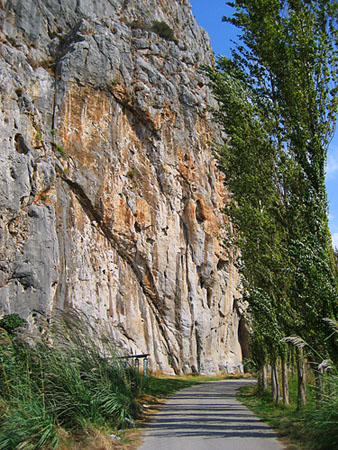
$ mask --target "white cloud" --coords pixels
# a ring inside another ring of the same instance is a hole
[[[332,234],[333,248],[338,248],[338,233],[334,233]]]

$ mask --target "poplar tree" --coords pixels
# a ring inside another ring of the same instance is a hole
[[[337,311],[336,287],[332,276],[331,239],[328,227],[325,181],[325,169],[327,150],[334,131],[337,109],[337,26],[338,6],[336,1],[304,0],[239,0],[227,4],[234,8],[234,16],[223,19],[238,27],[241,33],[239,42],[232,52],[232,58],[219,58],[217,69],[207,68],[212,88],[219,104],[215,117],[222,125],[227,136],[223,145],[215,146],[215,152],[230,192],[230,198],[227,210],[232,220],[235,242],[240,250],[244,289],[254,321],[260,317],[259,304],[263,297],[270,307],[264,307],[273,318],[270,329],[259,336],[259,321],[254,327],[259,345],[264,345],[273,366],[277,354],[283,356],[285,350],[280,342],[280,335],[297,334],[326,350],[323,344],[326,333],[324,317],[332,317]],[[298,406],[306,401],[301,397]]]

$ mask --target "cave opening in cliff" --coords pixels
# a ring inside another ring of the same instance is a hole
[[[238,339],[241,349],[242,354],[242,358],[243,362],[246,359],[251,358],[252,354],[250,349],[249,340],[249,335],[247,326],[246,322],[244,318],[239,319],[238,332]],[[244,371],[246,371],[245,368],[244,366]]]

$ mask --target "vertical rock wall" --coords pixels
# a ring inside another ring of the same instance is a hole
[[[238,339],[238,317],[234,304],[239,276],[231,263],[231,255],[222,245],[222,225],[227,221],[220,211],[225,197],[222,179],[209,150],[211,140],[217,136],[217,130],[210,124],[208,108],[213,102],[203,77],[199,72],[199,65],[212,63],[212,55],[207,34],[196,24],[187,0],[43,0],[0,0],[0,294],[0,313],[17,313],[32,322],[37,314],[51,315],[55,308],[83,310],[94,322],[112,324],[115,340],[129,352],[151,353],[151,369],[169,372],[214,372],[233,369],[241,364],[241,351]],[[152,30],[155,21],[164,22],[175,31],[169,40]]]

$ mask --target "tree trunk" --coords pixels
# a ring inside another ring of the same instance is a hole
[[[266,392],[268,387],[267,380],[267,368],[265,362],[266,361],[262,361],[261,360],[259,369],[258,386],[258,390],[261,394],[262,393]]]
[[[289,366],[291,369],[291,375],[292,379],[296,374],[296,370],[295,369],[297,364],[296,361],[295,354],[295,350],[294,346],[288,346],[288,350]]]
[[[287,355],[286,356],[283,352],[281,359],[282,379],[282,385],[283,401],[284,405],[289,405],[290,401],[289,400],[289,393],[288,374]]]
[[[270,369],[271,377],[271,388],[272,398],[275,399],[276,393],[276,386],[274,372],[273,368],[273,364],[271,364],[271,371]]]
[[[298,411],[302,409],[306,404],[306,377],[305,370],[304,353],[302,348],[300,348],[296,347],[296,356],[297,368],[298,386],[297,409]]]
[[[273,360],[271,364],[271,382],[272,396],[277,406],[280,402],[280,387],[279,383],[278,374],[277,364],[276,360]]]
[[[263,392],[266,392],[268,388],[267,373],[267,367],[265,363],[262,366],[262,371],[261,375],[262,381],[262,388]]]

